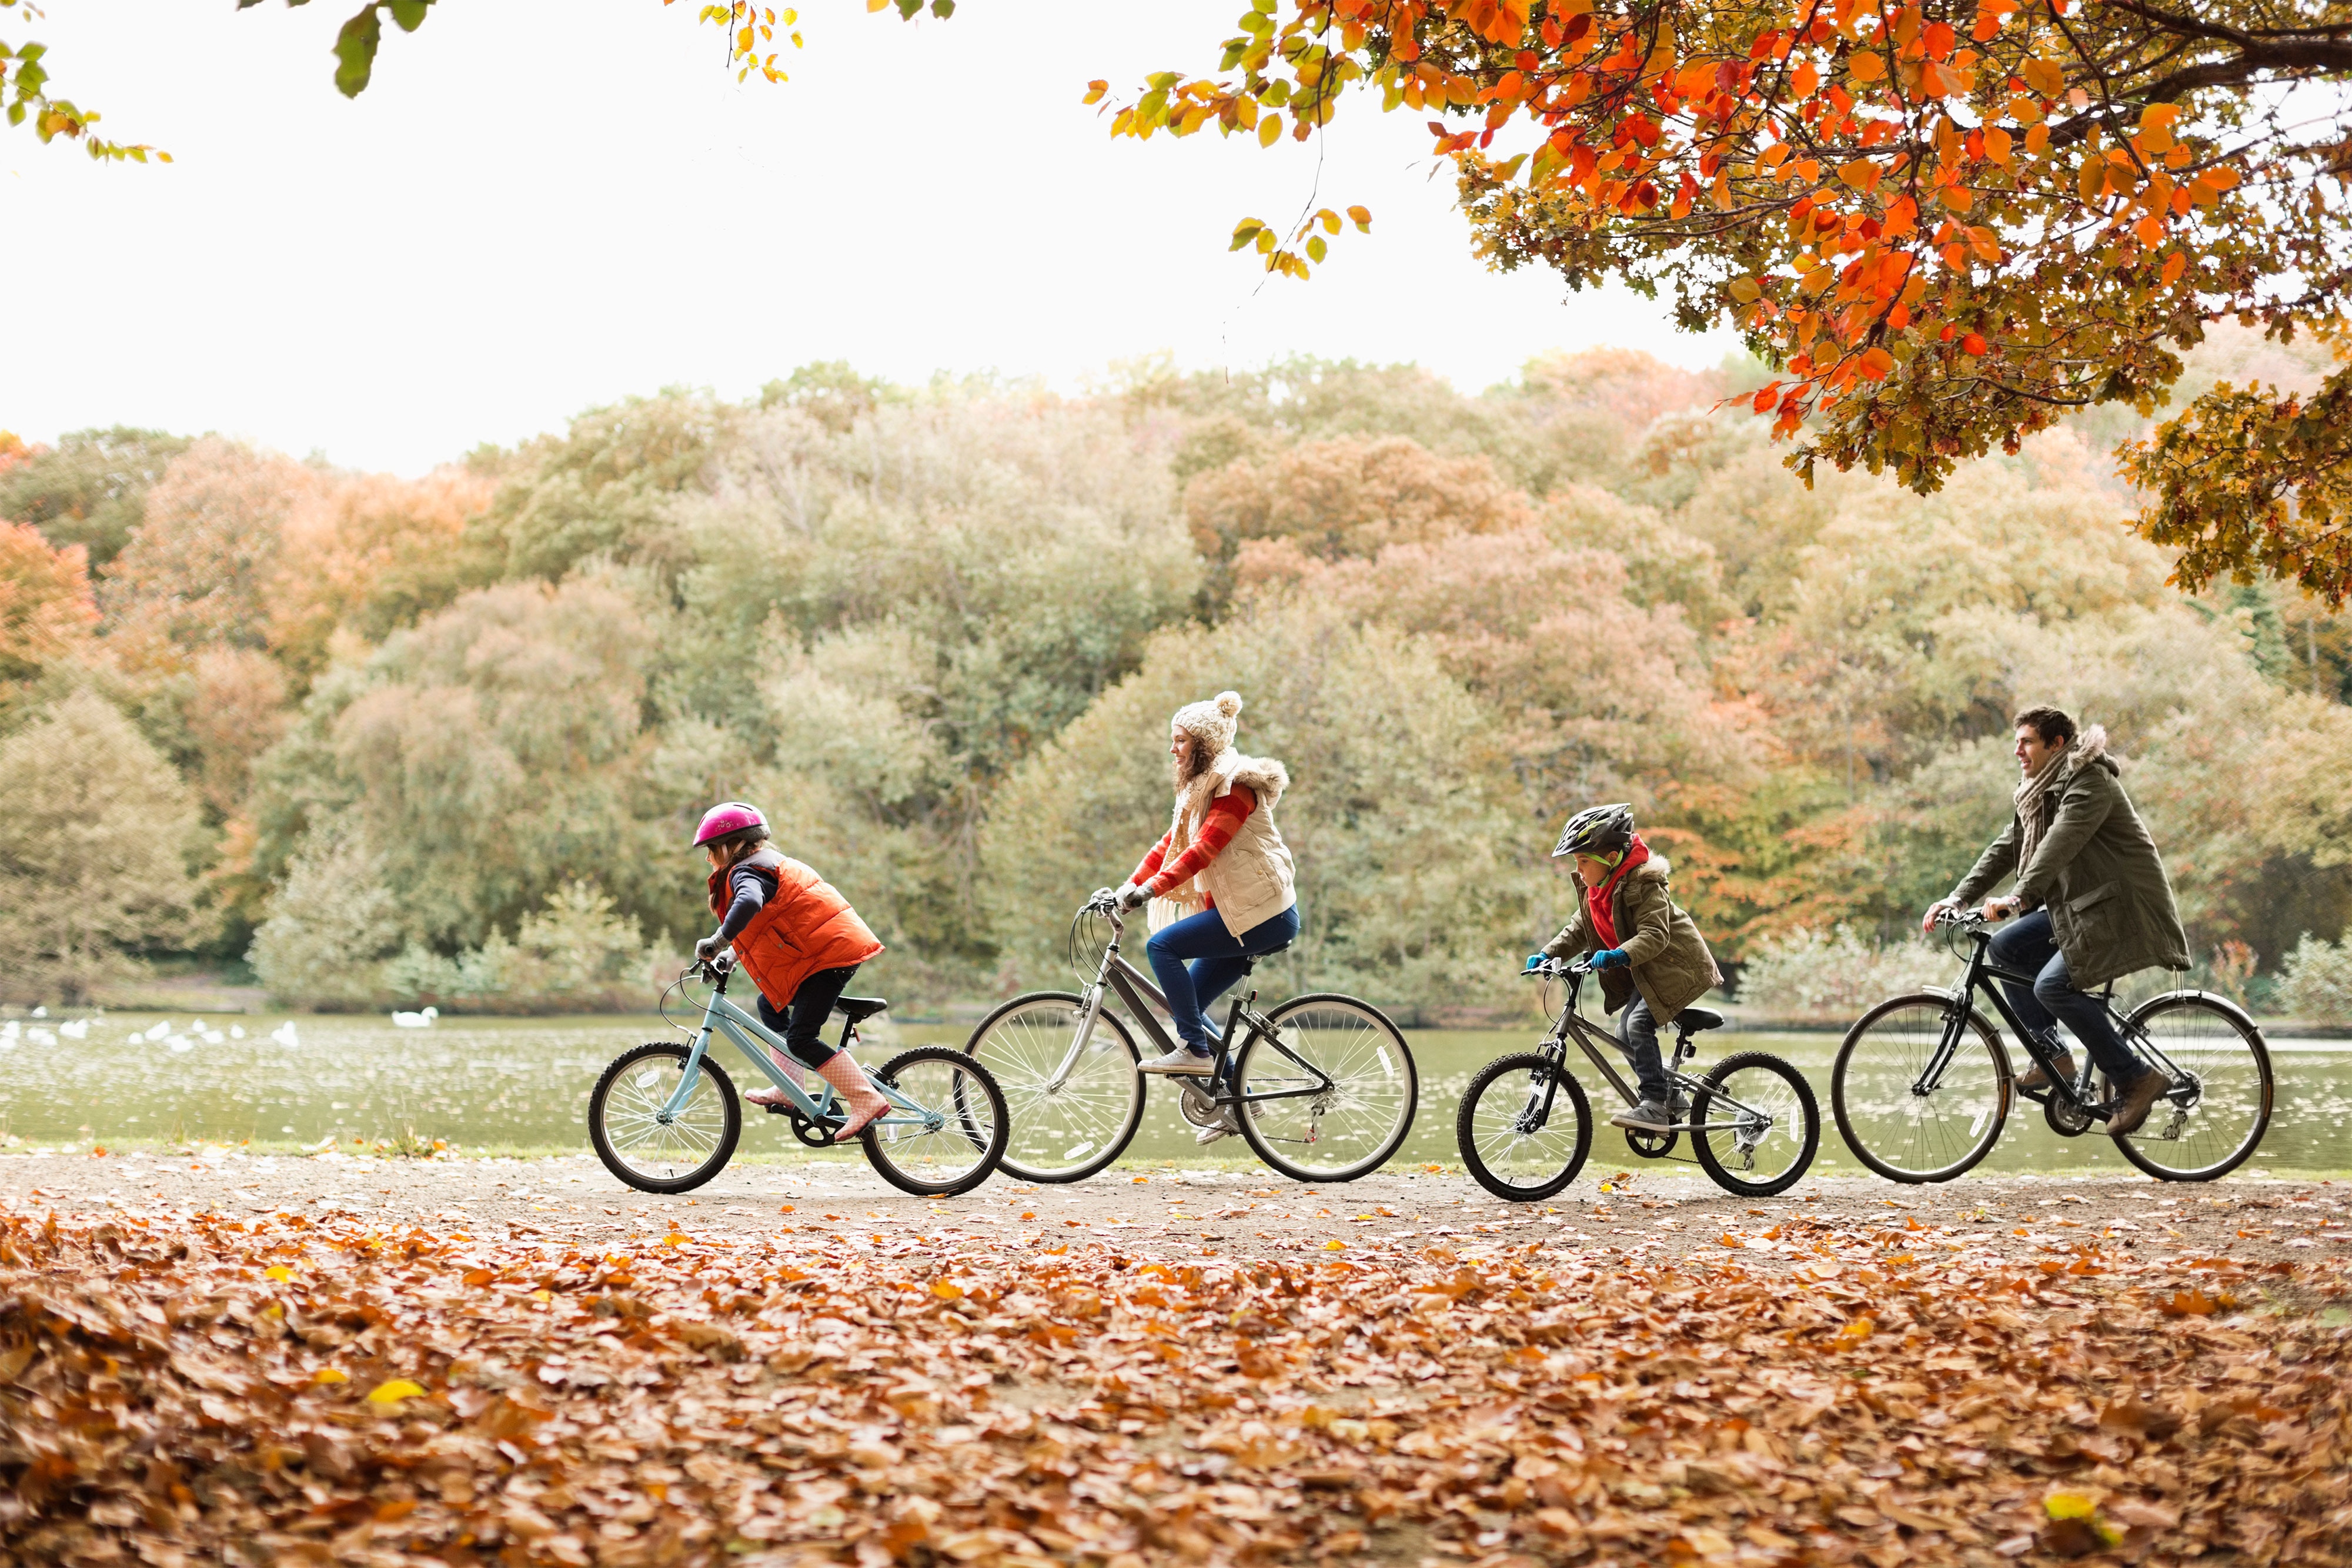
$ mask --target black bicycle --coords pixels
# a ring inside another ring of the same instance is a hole
[[[2032,985],[2034,977],[2004,969],[1989,960],[1991,925],[1975,913],[1938,917],[1948,942],[1970,938],[1963,976],[1957,987],[1894,998],[1871,1009],[1845,1036],[1832,1071],[1832,1104],[1843,1138],[1861,1164],[1887,1179],[1911,1184],[1952,1180],[1979,1164],[1999,1142],[2015,1093],[2040,1103],[2047,1124],[2061,1136],[2077,1137],[2110,1114],[2112,1103],[2086,1053],[2072,1076],[2061,1070],[2059,1042],[2021,1024],[1998,981]],[[2267,1049],[2253,1020],[2227,999],[2194,989],[2159,994],[2125,1015],[2114,1009],[2111,983],[2100,995],[2118,1036],[2144,1066],[2164,1073],[2169,1085],[2137,1131],[2114,1138],[2124,1157],[2152,1176],[2167,1180],[2213,1180],[2242,1164],[2260,1144],[2271,1115],[2274,1085]],[[2047,1089],[2016,1091],[2001,1037],[1973,1002],[1979,992],[2051,1082]]]
[[[1628,1106],[1639,1098],[1601,1048],[1615,1042],[1577,1011],[1581,983],[1592,972],[1583,960],[1550,959],[1526,973],[1544,980],[1567,978],[1565,1003],[1537,1050],[1500,1057],[1474,1074],[1457,1113],[1457,1145],[1467,1169],[1486,1190],[1507,1200],[1532,1201],[1554,1196],[1574,1178],[1589,1154],[1593,1122],[1586,1093],[1566,1065],[1566,1040],[1572,1036],[1588,1060]],[[1714,1010],[1693,1006],[1672,1019],[1676,1037],[1670,1066],[1675,1126],[1664,1132],[1627,1130],[1626,1140],[1635,1154],[1652,1159],[1670,1157],[1686,1132],[1698,1163],[1717,1184],[1737,1196],[1763,1197],[1783,1192],[1803,1176],[1819,1147],[1818,1103],[1801,1073],[1780,1057],[1758,1051],[1735,1051],[1701,1077],[1684,1073],[1683,1067],[1697,1051],[1691,1036],[1720,1027],[1726,1019]]]

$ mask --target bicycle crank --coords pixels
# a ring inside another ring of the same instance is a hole
[[[1188,1081],[1183,1083],[1180,1097],[1180,1112],[1186,1121],[1197,1128],[1224,1125],[1224,1111],[1195,1081]]]

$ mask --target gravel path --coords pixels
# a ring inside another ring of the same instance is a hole
[[[0,1155],[0,1208],[69,1216],[349,1215],[386,1227],[595,1248],[678,1230],[696,1237],[794,1236],[887,1254],[1113,1251],[1167,1260],[1344,1254],[1370,1260],[1428,1257],[1432,1248],[1474,1259],[1538,1244],[1559,1252],[1652,1261],[1702,1257],[1766,1274],[1803,1269],[1815,1278],[1906,1251],[1918,1263],[1946,1253],[1955,1267],[2041,1269],[2095,1255],[2104,1270],[2226,1255],[2245,1264],[2295,1263],[2336,1275],[2352,1260],[2352,1183],[2242,1179],[2172,1186],[2135,1179],[1981,1176],[1935,1187],[1902,1187],[1862,1177],[1810,1178],[1777,1200],[1733,1199],[1695,1175],[1637,1171],[1626,1184],[1595,1166],[1549,1204],[1505,1205],[1454,1171],[1391,1170],[1345,1186],[1303,1186],[1263,1171],[1114,1171],[1072,1187],[1037,1186],[997,1177],[964,1197],[934,1201],[898,1194],[861,1162],[736,1163],[693,1196],[658,1198],[625,1187],[593,1158],[410,1160],[327,1154],[285,1157],[203,1147],[175,1154]]]

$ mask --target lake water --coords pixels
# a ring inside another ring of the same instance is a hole
[[[91,1020],[84,1039],[58,1036],[58,1019],[0,1023],[0,1139],[17,1148],[201,1139],[283,1146],[396,1138],[443,1139],[467,1152],[585,1150],[584,1103],[598,1073],[620,1050],[650,1040],[676,1038],[657,1019],[445,1019],[430,1030],[398,1030],[383,1017],[207,1017],[116,1014]],[[2352,1041],[2272,1040],[2278,1090],[2273,1122],[2250,1169],[2334,1173],[2352,1168]],[[1407,1031],[1423,1083],[1416,1126],[1399,1160],[1455,1165],[1454,1109],[1471,1073],[1496,1055],[1532,1046],[1537,1030]],[[1985,1169],[2129,1173],[2105,1137],[2062,1138],[2046,1129],[2037,1107],[2021,1103]],[[1859,1175],[1830,1117],[1826,1089],[1836,1035],[1727,1032],[1708,1037],[1700,1065],[1737,1049],[1768,1049],[1787,1057],[1807,1075],[1822,1104],[1823,1132],[1818,1171]],[[1238,1138],[1198,1153],[1169,1086],[1155,1087],[1129,1159],[1250,1160]],[[860,1056],[876,1064],[896,1045],[962,1042],[968,1025],[899,1025],[869,1041]],[[744,1154],[800,1154],[782,1118],[747,1115]],[[1597,1128],[1591,1161],[1616,1169],[1639,1166],[1616,1129]],[[1603,1083],[1578,1063],[1600,1120],[1615,1107]],[[759,1082],[730,1044],[718,1048],[740,1088]],[[291,1046],[270,1037],[290,1021]],[[170,1026],[160,1039],[143,1038],[157,1023]]]

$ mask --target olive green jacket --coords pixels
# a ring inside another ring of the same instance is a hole
[[[1670,898],[1668,862],[1654,853],[1621,878],[1612,897],[1612,918],[1629,967],[1600,971],[1606,1012],[1614,1014],[1628,1004],[1636,990],[1648,1002],[1652,1017],[1662,1028],[1722,980],[1710,951],[1691,916]],[[1570,875],[1576,891],[1574,914],[1558,935],[1542,950],[1549,956],[1590,956],[1601,946],[1587,908],[1587,885],[1573,873]]]
[[[2043,824],[2032,861],[2019,873],[2014,890],[2024,911],[2047,908],[2054,939],[2076,988],[2090,988],[2152,966],[2178,970],[2189,967],[2188,943],[2169,883],[2151,836],[2119,782],[2119,766],[2105,751],[2105,733],[2094,726],[2074,743],[2078,751],[2029,805],[2042,812]],[[1963,905],[1973,904],[2015,869],[2022,826],[2014,813],[2008,830],[1990,846],[1951,895]]]

